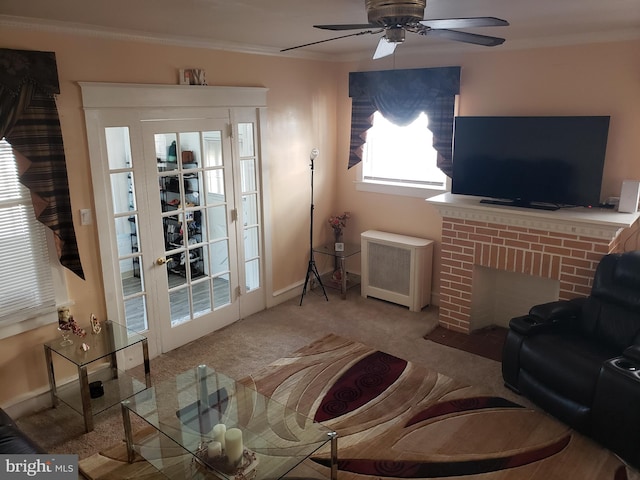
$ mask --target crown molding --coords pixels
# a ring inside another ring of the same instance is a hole
[[[76,23],[36,19],[24,17],[5,15],[0,15],[0,27],[13,28],[18,28],[35,31],[85,36],[112,40],[141,42],[192,48],[197,48],[249,54],[274,56],[324,61],[336,61],[336,55],[322,54],[302,51],[285,55],[276,48],[232,42],[214,39],[204,39],[196,37],[146,33],[116,29]]]

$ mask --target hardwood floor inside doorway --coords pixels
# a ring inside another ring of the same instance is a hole
[[[125,307],[128,328],[135,331],[142,331],[147,330],[147,324],[145,318],[145,312],[142,296],[128,300]],[[193,312],[208,312],[211,308],[211,300],[209,292],[209,283],[205,281],[192,285],[193,297]],[[214,281],[213,296],[213,310],[228,303],[230,298],[230,286],[227,280],[217,277]],[[181,296],[181,298],[173,301],[172,310],[172,317],[176,323],[180,323],[180,319],[190,319],[190,305],[186,296]],[[123,278],[123,292],[126,297],[141,291],[141,279],[137,277]],[[169,289],[185,284],[185,277],[169,272]]]

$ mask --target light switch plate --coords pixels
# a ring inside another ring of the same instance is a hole
[[[80,211],[81,225],[91,225],[92,223],[92,213],[90,209],[81,209]]]

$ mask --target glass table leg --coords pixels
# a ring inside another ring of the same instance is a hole
[[[87,366],[79,366],[78,369],[80,388],[83,415],[84,417],[85,429],[87,433],[92,431],[94,427],[89,385],[88,379]]]
[[[332,431],[329,435],[331,439],[330,443],[331,449],[331,480],[337,480],[338,462],[337,438],[337,433]]]
[[[133,463],[135,457],[135,453],[133,445],[133,435],[132,431],[130,415],[128,407],[129,401],[125,400],[126,401],[121,402],[121,409],[122,413],[124,430],[125,434],[125,439],[127,451],[127,459],[128,463]]]

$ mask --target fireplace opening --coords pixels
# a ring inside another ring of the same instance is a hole
[[[511,272],[474,265],[471,303],[470,330],[477,330],[491,325],[507,327],[511,318],[527,314],[530,308],[535,305],[558,300],[560,291],[560,284],[559,280],[520,273]]]

